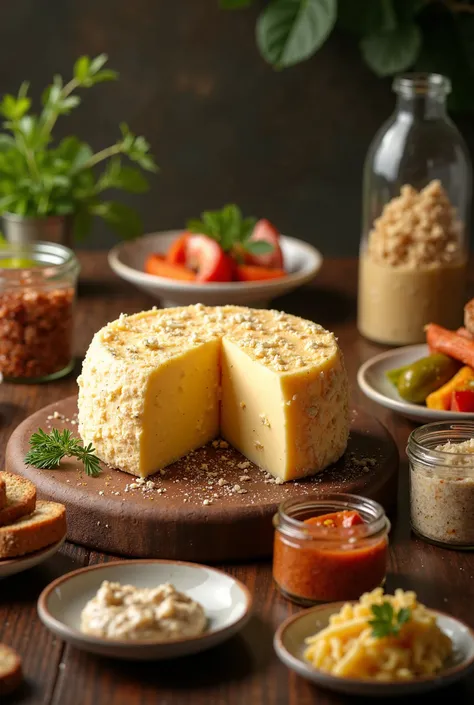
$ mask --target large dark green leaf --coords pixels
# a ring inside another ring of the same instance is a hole
[[[257,22],[257,42],[260,50],[265,60],[276,67],[282,68],[291,66],[308,58],[324,43],[333,28],[336,19],[337,9],[336,0],[272,0],[268,6],[262,12]]]
[[[372,70],[379,76],[389,76],[406,70],[413,66],[417,59],[420,51],[422,39],[420,30],[416,24],[407,24],[394,30],[367,35],[361,42],[361,49],[365,60]]]

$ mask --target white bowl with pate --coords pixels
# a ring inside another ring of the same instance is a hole
[[[38,611],[41,621],[57,636],[79,649],[108,657],[131,660],[163,660],[200,652],[217,645],[232,636],[241,629],[250,617],[252,600],[248,589],[236,579],[217,569],[197,564],[176,561],[156,560],[135,560],[113,562],[84,568],[62,576],[46,587],[38,601]]]

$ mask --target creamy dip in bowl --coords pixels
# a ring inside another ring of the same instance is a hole
[[[87,634],[102,638],[118,640],[133,640],[163,642],[197,636],[203,632],[206,626],[206,616],[203,608],[199,603],[177,590],[169,583],[160,585],[155,588],[141,588],[104,580],[97,593],[86,605],[81,614],[81,631]]]

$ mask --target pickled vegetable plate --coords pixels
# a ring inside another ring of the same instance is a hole
[[[411,403],[401,398],[396,388],[387,376],[387,372],[410,365],[420,359],[428,356],[430,352],[427,345],[421,344],[399,348],[382,353],[370,359],[360,367],[357,378],[360,389],[368,398],[384,407],[418,423],[446,420],[474,420],[474,413],[430,409],[425,406],[415,403]]]

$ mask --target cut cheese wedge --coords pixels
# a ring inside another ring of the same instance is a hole
[[[118,319],[95,334],[86,356],[79,382],[79,430],[84,442],[93,444],[99,457],[110,466],[145,478],[213,439],[220,434],[248,458],[283,481],[299,478],[318,472],[337,460],[346,448],[348,436],[348,384],[342,355],[334,335],[316,324],[281,312],[233,307],[196,306],[150,311]]]

